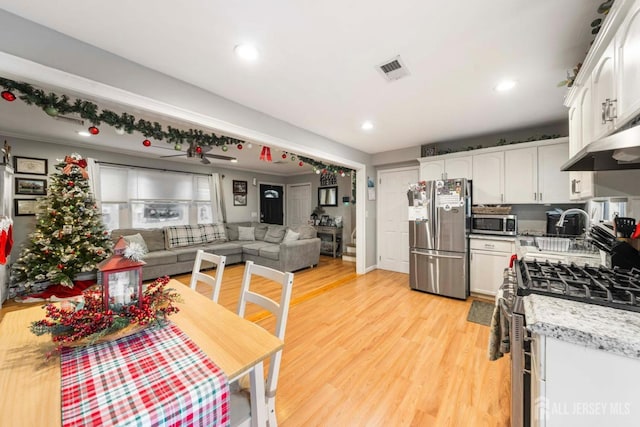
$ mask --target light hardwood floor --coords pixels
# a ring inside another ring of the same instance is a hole
[[[488,327],[465,321],[472,300],[460,301],[409,290],[408,275],[379,270],[360,276],[354,275],[354,264],[322,257],[320,267],[295,272],[294,290],[287,328],[276,403],[279,424],[283,427],[300,426],[510,426],[510,364],[508,356],[492,363],[487,359]],[[242,266],[228,266],[225,272],[220,302],[233,310],[239,294]],[[267,317],[257,321],[268,329],[273,327],[272,318]],[[255,319],[261,319],[260,313],[254,312]],[[188,275],[181,280],[188,283]]]
[[[510,385],[508,356],[492,363],[487,358],[488,327],[465,321],[472,300],[460,301],[409,290],[408,275],[379,270],[357,277],[354,264],[322,256],[320,266],[296,272],[276,402],[278,421],[282,427],[309,426],[508,426],[510,422]],[[234,311],[238,300],[243,265],[226,266],[219,303]],[[248,317],[272,331],[273,319],[255,308],[248,307]],[[9,302],[2,312],[19,309],[21,305]],[[191,275],[173,277],[188,285]],[[258,289],[269,294],[266,284],[258,282]],[[206,287],[199,288],[199,292],[210,295]]]

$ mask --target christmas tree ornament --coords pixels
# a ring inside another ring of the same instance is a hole
[[[182,145],[181,143],[177,143],[174,145],[174,149],[177,151],[180,151],[182,149]]]
[[[246,145],[248,149],[251,149],[253,147],[252,143],[247,143]]]
[[[261,152],[259,159],[263,161],[270,162],[272,161],[272,157],[270,147],[266,146],[263,146]]]
[[[221,148],[221,149],[223,152],[227,152],[228,150],[228,149],[227,145],[223,145]]]
[[[1,95],[3,99],[9,102],[11,102],[15,101],[16,97],[13,93],[7,90],[1,92]]]
[[[304,166],[304,162],[301,161],[297,164],[301,167]]]
[[[296,156],[295,155],[291,155],[291,161],[295,161],[296,160]]]
[[[195,150],[197,154],[201,154],[202,152],[202,147],[198,146],[196,146]]]
[[[238,150],[242,150],[243,149],[243,145],[241,144],[237,144],[237,148]]]
[[[67,185],[70,187],[73,187],[74,186],[74,182],[72,181],[68,181]]]
[[[57,108],[53,106],[50,105],[50,106],[45,107],[44,110],[46,114],[52,117],[57,117],[59,113]]]
[[[115,133],[121,136],[123,136],[125,133],[126,132],[124,128],[122,127],[116,127],[115,129]]]
[[[98,127],[94,126],[92,126],[88,128],[89,133],[93,134],[91,135],[95,135],[99,134],[100,131],[99,131]]]
[[[287,154],[286,153],[282,153],[281,157],[283,160],[287,158]]]
[[[149,139],[145,139],[144,141],[143,139],[142,145],[145,147],[150,147],[151,145],[151,141]]]

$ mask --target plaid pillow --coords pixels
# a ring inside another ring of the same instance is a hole
[[[200,230],[202,237],[202,242],[205,243],[216,241],[228,241],[226,234],[225,225],[221,223],[219,224],[205,224],[199,225]]]
[[[165,228],[165,243],[166,249],[188,246],[203,243],[202,234],[199,228],[187,225],[185,226],[169,226]]]

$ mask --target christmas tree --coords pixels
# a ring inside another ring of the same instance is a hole
[[[75,153],[56,164],[57,172],[50,177],[48,195],[38,201],[35,230],[29,237],[29,241],[12,267],[12,276],[15,281],[23,282],[28,291],[34,283],[48,281],[52,284],[59,284],[73,288],[73,279],[78,273],[94,271],[97,264],[108,256],[112,245],[107,232],[104,227],[94,199],[90,191],[86,168],[87,162]]]

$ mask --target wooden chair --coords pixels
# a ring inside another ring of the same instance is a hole
[[[276,322],[274,335],[283,341],[284,338],[293,284],[293,273],[287,272],[281,272],[274,269],[254,264],[252,261],[246,261],[237,313],[243,318],[247,303],[254,303],[269,311],[275,316]],[[243,426],[251,424],[251,401],[253,397],[246,391],[242,379],[231,385],[231,426]],[[275,408],[275,398],[279,371],[282,355],[282,349],[271,356],[269,363],[269,369],[266,381],[264,401],[268,417],[268,423],[270,427],[277,427],[277,422]],[[251,280],[254,275],[262,277],[278,284],[281,288],[280,300],[279,302],[250,290]]]
[[[202,250],[198,250],[195,260],[190,283],[191,289],[196,290],[197,282],[203,282],[212,287],[212,300],[217,303],[219,297],[220,289],[226,261],[226,256],[221,256],[207,253]],[[201,272],[202,262],[205,261],[216,265],[216,274],[213,276]]]

